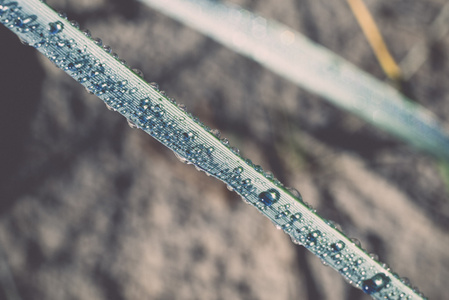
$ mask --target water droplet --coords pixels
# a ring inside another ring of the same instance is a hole
[[[321,232],[318,230],[312,232],[307,235],[308,245],[311,246],[315,245],[319,236],[321,235]]]
[[[258,197],[261,202],[267,206],[270,206],[274,203],[278,201],[280,197],[280,193],[276,190],[274,189],[270,189],[261,193],[260,193]]]
[[[56,34],[62,31],[64,27],[63,23],[59,21],[57,21],[55,22],[49,23],[47,28],[50,34]]]
[[[102,45],[103,44],[101,39],[100,38],[96,38],[92,40],[94,41],[94,43],[99,46],[101,47]]]
[[[183,111],[186,112],[187,110],[185,105],[183,104],[178,104],[177,107]]]
[[[127,120],[129,127],[135,129],[133,128],[138,128],[138,126],[134,123],[128,119]]]
[[[24,29],[35,20],[37,19],[37,17],[36,15],[32,15],[23,19],[20,17],[17,18],[14,22],[14,26],[18,27],[19,28]]]
[[[351,242],[356,245],[356,246],[361,247],[361,242],[356,238],[350,238]]]
[[[58,14],[58,16],[64,19],[67,19],[67,17],[66,13],[65,13],[61,11],[59,11]]]
[[[17,7],[18,5],[18,3],[16,2],[12,2],[8,3],[0,4],[0,16],[7,11],[13,8],[13,7]]]
[[[296,213],[294,214],[290,217],[291,221],[298,221],[300,220],[302,216],[301,213]]]
[[[134,89],[133,87],[130,91],[129,89],[129,94],[133,94],[137,92],[138,90],[138,89],[134,87]]]
[[[71,26],[72,26],[77,29],[79,29],[79,23],[77,21],[71,20],[73,21],[70,21]]]
[[[331,247],[332,251],[336,253],[336,252],[340,252],[341,250],[345,248],[345,243],[342,241],[340,240],[336,242],[331,244]]]
[[[220,138],[221,134],[219,130],[217,129],[211,129],[210,132],[211,134],[218,138]]]
[[[382,263],[382,266],[385,270],[390,271],[391,269],[389,265],[385,263]]]
[[[110,53],[112,52],[112,48],[110,46],[106,45],[105,46],[104,44],[103,49],[105,52]]]
[[[159,86],[156,82],[152,82],[148,84],[152,87],[150,88],[152,88],[157,91],[159,91]]]
[[[89,38],[91,38],[91,33],[88,29],[84,29],[86,30],[83,30],[84,35]]]
[[[137,68],[131,70],[137,75],[142,78],[144,78],[144,73],[139,69],[135,69]]]
[[[390,278],[386,276],[386,275],[382,273],[378,273],[371,278],[363,281],[362,284],[362,290],[366,293],[371,295],[372,294],[378,292],[383,288],[390,282]]]
[[[67,65],[67,69],[70,71],[75,72],[77,71],[84,66],[85,62],[81,61],[77,61],[79,62],[71,62]]]
[[[185,132],[181,135],[183,136],[183,140],[186,141],[190,141],[194,136],[195,135],[191,132]]]
[[[234,173],[239,174],[240,174],[244,171],[243,167],[240,166],[234,169]]]
[[[264,176],[268,179],[273,179],[274,177],[273,173],[269,171],[265,171],[264,174]]]
[[[175,157],[180,161],[183,163],[189,164],[187,163],[189,163],[188,160],[178,154],[179,153],[174,152]]]
[[[411,286],[411,282],[410,282],[409,278],[405,277],[402,277],[400,280],[402,283],[410,287]]]
[[[163,109],[162,109],[161,105],[157,104],[155,105],[153,105],[152,104],[151,109],[157,117],[159,117],[163,115],[164,113]]]
[[[290,223],[286,223],[282,225],[281,229],[285,231],[286,232],[290,232],[292,229],[292,225]]]
[[[229,144],[229,142],[227,138],[223,138],[222,137],[221,142],[223,145],[228,146]]]
[[[294,188],[290,187],[287,187],[287,190],[295,197],[301,201],[302,201],[302,196],[299,191]]]
[[[376,261],[379,261],[379,256],[378,255],[374,253],[370,253],[369,256],[370,258]]]
[[[239,155],[240,154],[240,150],[239,149],[235,147],[231,147],[231,151],[235,153],[237,155]]]

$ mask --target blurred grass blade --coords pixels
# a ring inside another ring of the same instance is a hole
[[[216,1],[198,0],[139,0],[197,30],[237,52],[258,62],[262,65],[306,89],[323,97],[329,101],[422,150],[449,161],[449,136],[448,129],[436,119],[434,115],[423,107],[412,102],[393,88],[370,75],[323,47],[316,44],[292,29],[274,21],[270,21],[236,6],[220,4]]]

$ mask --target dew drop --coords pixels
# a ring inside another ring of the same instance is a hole
[[[135,68],[131,70],[137,75],[142,78],[144,78],[144,73],[139,69]]]
[[[56,34],[62,31],[64,27],[63,23],[59,21],[55,21],[57,22],[53,22],[49,23],[47,28],[50,34]]]
[[[103,49],[105,52],[110,53],[112,52],[112,48],[110,46],[106,45],[105,46],[104,44]]]
[[[67,19],[67,17],[66,13],[59,11],[58,14],[58,16],[64,19]]]
[[[129,126],[129,127],[135,129],[133,128],[138,128],[138,126],[134,123],[128,119],[127,118],[127,122]]]
[[[97,38],[93,39],[94,43],[99,46],[101,47],[103,44],[101,39],[100,38]]]
[[[77,61],[79,62],[71,62],[67,65],[67,69],[73,72],[76,72],[77,71],[84,66],[85,62],[81,61]]]
[[[221,134],[219,130],[217,129],[212,129],[211,128],[210,133],[214,135],[215,137],[220,138]]]
[[[302,196],[299,191],[294,188],[290,187],[287,187],[287,190],[295,197],[301,201],[302,201]]]
[[[235,147],[231,147],[231,150],[234,154],[239,155],[240,154],[240,150],[239,149]]]
[[[152,82],[148,84],[152,87],[150,88],[152,88],[157,91],[159,91],[159,86],[156,82]]]
[[[402,283],[410,287],[411,286],[411,282],[410,282],[409,278],[405,277],[402,277],[400,280]]]
[[[241,174],[243,171],[244,170],[243,167],[240,166],[234,169],[234,173],[239,174]]]
[[[260,193],[258,197],[260,202],[261,202],[267,206],[271,206],[274,203],[278,201],[280,197],[280,193],[276,190],[274,189],[270,189],[261,193]]]
[[[183,104],[178,104],[177,107],[183,111],[186,112],[187,110],[185,105]]]
[[[345,248],[345,243],[340,240],[336,242],[332,244],[331,243],[331,248],[334,253],[335,253],[339,252]]]
[[[77,29],[81,28],[80,27],[78,22],[73,20],[71,21],[70,22],[71,26],[72,26]]]
[[[161,106],[157,104],[152,106],[151,105],[151,110],[154,112],[157,117],[158,117],[164,114],[164,112],[161,107]]]
[[[386,276],[386,275],[382,273],[378,273],[371,278],[363,281],[362,284],[362,290],[366,293],[371,295],[372,294],[378,292],[383,288],[390,282],[390,278]]]
[[[321,235],[321,232],[317,230],[312,232],[307,235],[308,245],[311,246],[315,245],[319,236]]]
[[[264,174],[264,176],[268,179],[273,179],[274,177],[273,173],[269,171],[265,171]]]
[[[298,221],[300,220],[302,216],[301,213],[296,213],[294,214],[290,217],[291,221]]]
[[[91,38],[91,32],[89,30],[85,29],[86,30],[83,30],[84,35],[89,38]]]
[[[230,145],[229,144],[229,140],[226,138],[222,138],[221,141],[222,144],[226,146]]]
[[[376,261],[379,261],[379,256],[378,255],[374,253],[370,253],[369,256],[370,258]]]
[[[351,242],[356,245],[356,246],[361,247],[361,242],[356,238],[350,238]]]
[[[175,157],[180,161],[183,163],[186,163],[187,165],[188,161],[188,160],[178,154],[179,153],[174,152]]]
[[[191,132],[185,132],[181,135],[183,136],[183,140],[186,141],[190,141],[194,136],[195,135]]]

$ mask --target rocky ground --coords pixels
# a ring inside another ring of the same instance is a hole
[[[244,203],[221,183],[178,161],[173,154],[141,131],[129,128],[121,116],[106,109],[101,102],[30,47],[24,47],[12,33],[0,26],[0,144],[0,299],[314,299],[370,299],[350,286],[334,271],[322,265],[319,259],[293,243],[254,209]],[[441,175],[438,162],[350,115],[199,34],[135,1],[127,0],[48,0],[49,5],[66,13],[109,45],[132,66],[141,69],[149,81],[154,81],[212,128],[218,128],[243,154],[273,173],[287,185],[296,187],[322,215],[339,223],[348,235],[357,237],[368,251],[376,253],[399,274],[407,277],[431,299],[444,299],[447,295],[447,279],[449,275],[449,193]],[[449,124],[449,62],[449,36],[436,41],[429,38],[429,28],[446,1],[369,0],[368,4],[395,58],[400,61],[415,44],[425,42],[429,51],[427,62],[402,87],[410,97],[429,108],[445,123]],[[285,23],[339,54],[381,80],[385,77],[345,1],[305,0],[266,1],[234,0],[239,4],[266,17]]]

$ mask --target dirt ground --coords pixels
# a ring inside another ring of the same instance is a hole
[[[0,299],[271,299],[371,299],[347,284],[338,273],[322,265],[319,259],[292,243],[288,237],[221,183],[178,161],[171,152],[139,130],[131,129],[120,115],[107,110],[102,102],[55,67],[34,49],[22,45],[12,33],[0,25],[0,154]],[[147,80],[156,82],[211,128],[218,128],[243,154],[273,173],[288,186],[293,186],[325,217],[339,223],[348,235],[358,238],[369,252],[374,252],[396,272],[406,277],[431,299],[446,299],[449,273],[449,193],[441,175],[439,162],[382,132],[203,36],[133,0],[48,0],[49,5],[60,10],[99,37],[132,66],[143,71]],[[446,1],[366,0],[395,59],[400,62],[413,46],[423,41],[428,49],[428,59],[402,87],[405,93],[437,115],[445,124],[449,124],[449,35],[436,41],[430,38],[430,28]],[[233,0],[245,8],[289,25],[383,81],[385,77],[345,0],[307,0]]]

